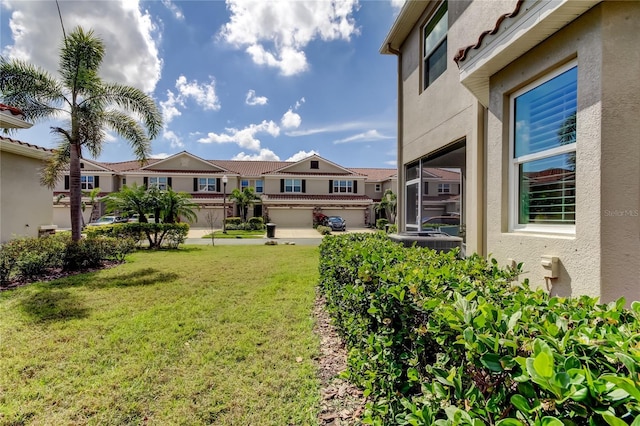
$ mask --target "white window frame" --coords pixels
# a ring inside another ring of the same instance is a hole
[[[577,142],[568,144],[515,158],[515,101],[517,97],[535,88],[540,86],[567,71],[578,66],[577,59],[558,68],[510,95],[509,102],[509,113],[510,117],[509,124],[509,159],[510,163],[509,172],[509,232],[518,232],[571,235],[575,235],[575,224],[519,224],[520,199],[519,192],[519,166],[524,163],[567,153],[577,152]],[[576,207],[576,220],[578,213]],[[578,121],[576,117],[576,126]]]
[[[451,184],[449,183],[438,183],[438,194],[450,194],[451,192]]]
[[[156,187],[160,190],[167,190],[168,186],[168,178],[166,177],[149,177],[148,184],[149,187]]]
[[[242,179],[241,182],[241,191],[245,188],[252,187],[256,193],[263,193],[264,191],[264,185],[262,180],[260,179]],[[260,183],[260,189],[258,189],[258,183]],[[245,182],[247,183],[245,186]]]
[[[218,192],[217,183],[217,178],[198,178],[198,191],[201,192]],[[210,186],[213,186],[213,189],[210,189]]]
[[[334,180],[333,183],[333,192],[336,193],[353,193],[353,181],[351,180]]]
[[[448,66],[448,60],[446,50],[444,55],[446,59],[445,69],[433,79],[434,80],[430,83],[427,77],[428,61],[433,55],[447,39],[449,29],[448,24],[448,7],[447,0],[444,0],[433,15],[432,19],[427,22],[422,31],[422,77],[423,79],[422,90],[425,90],[438,79],[441,75],[445,73]],[[446,31],[435,42],[432,48],[427,51],[426,40],[434,31],[441,21],[446,22]],[[443,8],[447,8],[439,18],[437,22],[432,21],[435,19],[442,13]],[[427,28],[430,31],[427,33]]]
[[[94,176],[85,175],[81,175],[81,189],[84,190],[92,190],[96,187],[95,186]]]
[[[284,192],[287,193],[302,193],[302,179],[285,179]]]

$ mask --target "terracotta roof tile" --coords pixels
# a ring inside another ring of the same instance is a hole
[[[17,140],[10,138],[2,136],[0,136],[0,139],[14,144],[23,146],[46,152],[54,152],[54,150],[52,149],[47,148],[35,145]]]
[[[515,8],[512,12],[501,15],[497,20],[495,24],[493,29],[487,30],[481,33],[476,43],[459,49],[453,59],[459,67],[461,62],[467,59],[468,52],[472,49],[479,49],[481,46],[484,39],[487,35],[494,35],[498,32],[503,21],[508,18],[513,18],[519,14],[522,4],[525,0],[518,0]]]
[[[5,111],[15,116],[24,117],[24,113],[19,109],[15,107],[13,107],[0,103],[0,111]]]
[[[382,181],[390,179],[397,176],[397,169],[385,168],[348,168],[355,173],[367,176],[367,181]]]

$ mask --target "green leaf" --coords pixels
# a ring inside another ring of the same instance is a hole
[[[640,403],[640,391],[632,380],[624,377],[620,377],[611,375],[602,375],[600,378],[614,384],[621,389],[622,389],[634,398]]]
[[[522,316],[522,311],[516,311],[510,318],[508,324],[508,331],[513,331],[513,330],[515,326]]]
[[[520,411],[525,413],[530,414],[532,411],[531,407],[525,397],[519,394],[514,394],[511,398],[510,400],[513,405]]]
[[[553,377],[554,371],[554,361],[553,356],[545,352],[541,352],[533,359],[533,366],[536,372],[541,376],[545,378],[549,378]]]
[[[496,426],[524,426],[524,424],[518,420],[513,418],[505,418],[507,419],[498,420],[500,421],[496,422]]]
[[[485,367],[494,372],[502,372],[503,370],[502,366],[500,362],[500,355],[491,353],[485,353],[481,358],[481,362]]]
[[[608,425],[615,426],[628,426],[626,422],[618,418],[614,415],[608,412],[603,412],[602,415],[603,419],[607,422]]]
[[[541,426],[564,426],[562,422],[558,419],[554,417],[548,416],[546,416],[541,419]]]

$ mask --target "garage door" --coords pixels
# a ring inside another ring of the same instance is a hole
[[[269,208],[268,213],[270,222],[275,223],[278,227],[289,228],[293,228],[297,227],[304,228],[311,228],[313,225],[313,220],[312,209],[292,209],[284,208],[286,209]]]
[[[365,218],[364,209],[351,210],[345,209],[323,209],[322,213],[328,216],[340,216],[345,220],[347,224],[347,228],[361,228],[365,227]]]

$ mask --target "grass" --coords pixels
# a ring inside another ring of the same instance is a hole
[[[265,236],[266,232],[265,230],[228,230],[226,234],[221,231],[216,231],[214,234],[216,239],[224,239],[247,238],[261,238]],[[206,234],[201,238],[211,239],[211,234]]]
[[[318,339],[313,333],[312,309],[317,279],[317,248],[300,246],[188,246],[178,251],[137,252],[130,256],[128,263],[109,269],[50,282],[32,284],[0,295],[0,424],[68,424],[275,425],[314,425],[319,407],[319,386],[313,361],[318,355]]]

